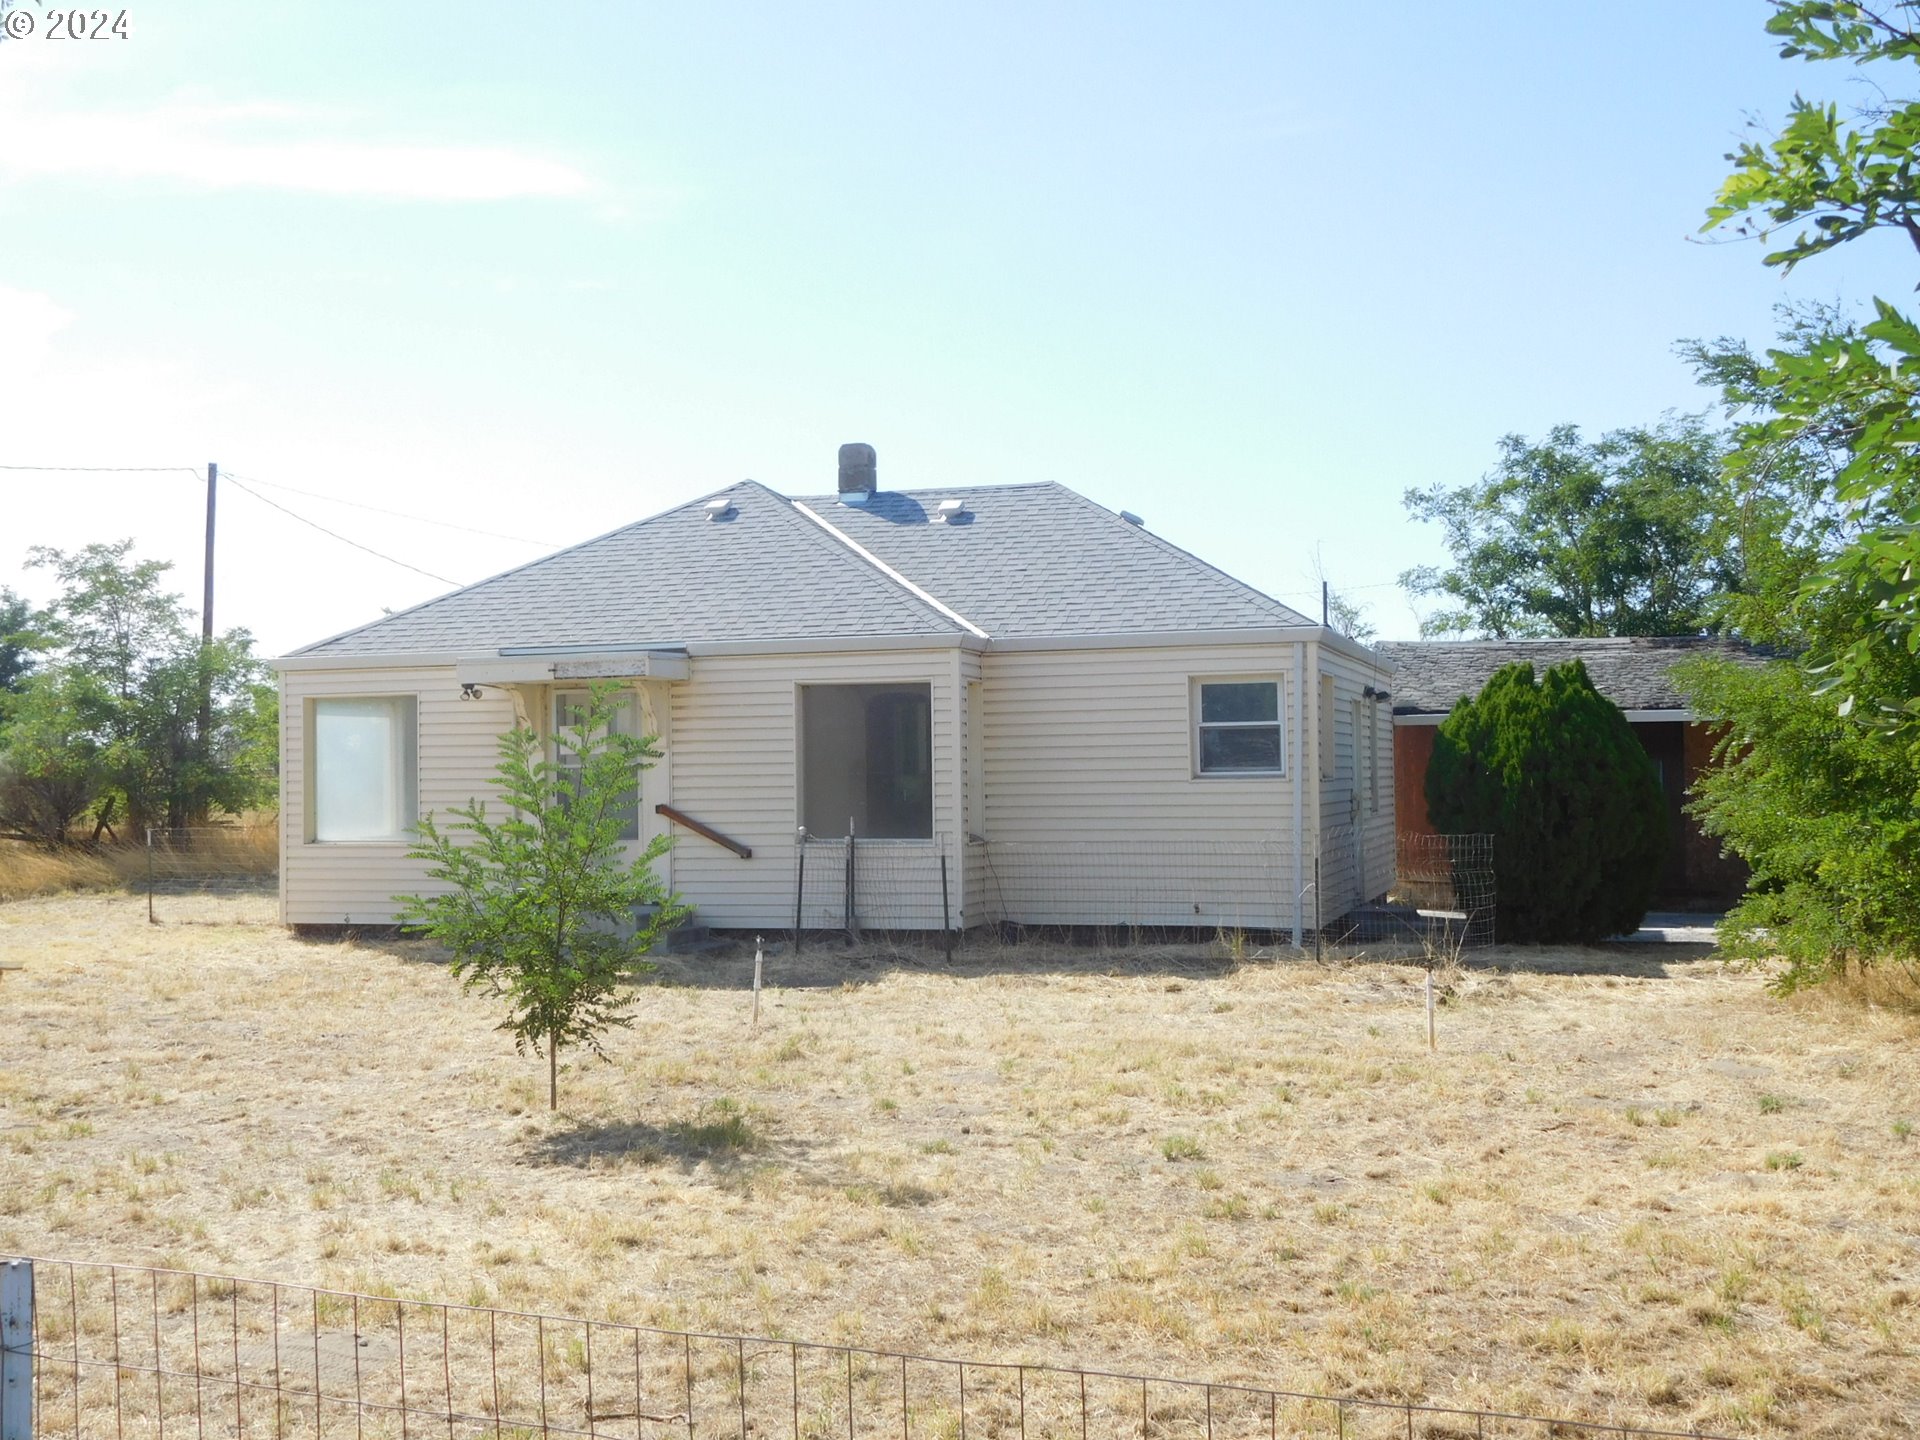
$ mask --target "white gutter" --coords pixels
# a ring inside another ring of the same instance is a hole
[[[1304,929],[1304,775],[1308,746],[1305,730],[1306,643],[1302,640],[1295,648],[1295,712],[1298,743],[1294,750],[1292,819],[1293,833],[1293,885],[1295,892],[1295,908],[1291,942],[1296,950],[1302,948]]]
[[[990,638],[987,632],[888,565],[829,522],[799,501],[789,501],[795,510],[816,524],[897,584],[948,619],[959,625],[982,641]]]

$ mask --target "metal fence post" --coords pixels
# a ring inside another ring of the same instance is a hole
[[[794,952],[797,957],[801,952],[805,878],[805,866],[807,833],[803,825],[796,831],[797,855],[795,914],[793,936]]]
[[[15,1259],[0,1267],[0,1440],[33,1440],[33,1270],[31,1261]]]
[[[154,908],[154,888],[153,827],[148,826],[145,832],[146,842],[147,917],[150,924],[157,923]]]

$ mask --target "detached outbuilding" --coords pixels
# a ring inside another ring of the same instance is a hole
[[[1394,813],[1389,661],[1059,484],[891,492],[878,489],[871,449],[847,446],[835,494],[791,498],[750,480],[282,658],[282,919],[301,927],[391,922],[396,894],[425,886],[424,868],[406,854],[416,819],[488,794],[498,736],[517,724],[551,737],[593,680],[613,680],[625,696],[620,726],[657,737],[662,759],[644,775],[629,838],[675,835],[664,878],[715,928],[840,927],[853,891],[854,920],[920,931],[996,924],[1239,927],[1296,935],[1386,891],[1392,882]]]
[[[1606,638],[1396,642],[1377,645],[1377,652],[1394,665],[1396,676],[1393,710],[1395,787],[1398,831],[1408,835],[1432,834],[1425,796],[1425,779],[1437,727],[1459,699],[1477,694],[1496,670],[1516,662],[1530,662],[1537,673],[1574,658],[1583,661],[1597,690],[1621,708],[1658,772],[1666,802],[1670,837],[1668,858],[1657,903],[1669,907],[1721,909],[1736,900],[1746,887],[1748,868],[1703,832],[1685,807],[1696,778],[1711,764],[1718,731],[1692,714],[1672,675],[1675,665],[1706,655],[1762,664],[1769,657],[1740,641],[1718,637],[1620,637]]]

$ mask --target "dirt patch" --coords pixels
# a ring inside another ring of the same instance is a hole
[[[0,904],[0,955],[27,963],[0,988],[0,1249],[216,1270],[715,1331],[785,1334],[942,1354],[1062,1362],[1663,1425],[1801,1436],[1902,1436],[1920,1407],[1920,1094],[1912,1060],[1920,1022],[1899,1007],[1771,1000],[1761,980],[1692,955],[1614,960],[1615,951],[1499,951],[1442,980],[1438,1054],[1427,1053],[1422,970],[1411,964],[1230,958],[1206,946],[1141,953],[965,948],[950,967],[935,950],[771,951],[759,1031],[749,1031],[749,957],[672,960],[604,1061],[569,1057],[558,1116],[544,1111],[544,1064],[515,1055],[487,1001],[461,993],[429,948],[406,941],[306,943],[272,926],[270,901],[230,900],[225,923],[148,926],[142,902],[104,894]]]

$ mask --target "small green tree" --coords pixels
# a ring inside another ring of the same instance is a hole
[[[544,1055],[548,1062],[550,1108],[557,1108],[558,1055],[563,1046],[580,1046],[601,1055],[600,1033],[629,1026],[636,998],[628,982],[653,967],[641,958],[688,910],[651,873],[670,841],[659,835],[630,860],[623,855],[621,833],[634,804],[635,775],[659,756],[651,741],[613,733],[617,686],[595,685],[576,725],[563,728],[560,739],[568,753],[563,765],[530,728],[518,727],[501,737],[495,778],[506,813],[496,821],[480,799],[452,811],[461,823],[445,833],[430,812],[419,823],[412,857],[429,862],[429,878],[446,888],[435,894],[398,896],[402,917],[453,951],[452,971],[465,987],[505,1000],[508,1013],[499,1028],[513,1035],[517,1051]]]
[[[1597,692],[1580,660],[1551,667],[1538,683],[1531,665],[1523,662],[1498,669],[1476,698],[1460,700],[1438,730],[1426,781],[1427,807],[1437,829],[1452,833],[1491,833],[1495,836],[1496,926],[1502,941],[1586,944],[1636,929],[1649,907],[1667,849],[1664,799],[1654,766],[1618,707]]]

